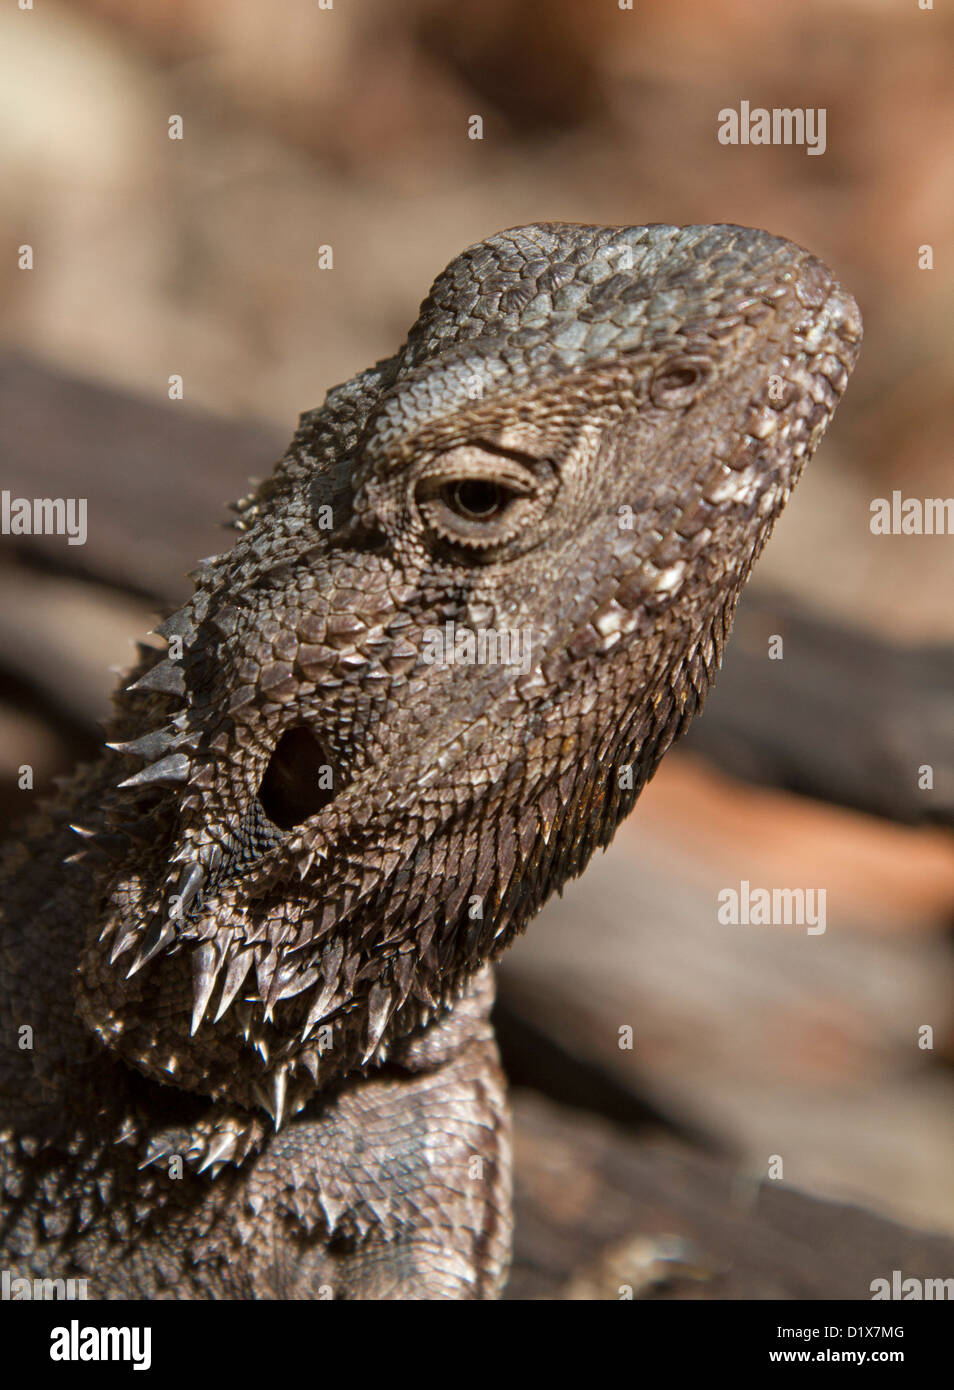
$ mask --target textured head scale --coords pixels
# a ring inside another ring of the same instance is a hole
[[[815,258],[766,233],[735,227],[586,228],[557,225],[512,229],[463,252],[436,281],[403,350],[330,394],[321,409],[304,415],[289,452],[268,481],[240,505],[241,539],[198,571],[194,599],[161,626],[173,659],[147,658],[133,687],[118,699],[117,795],[106,811],[110,829],[133,839],[111,884],[105,927],[87,945],[79,1004],[98,1035],[149,1074],[246,1105],[265,1104],[279,1123],[321,1085],[387,1058],[391,1046],[444,1008],[614,830],[667,748],[699,707],[719,662],[737,596],[779,511],[829,421],[856,358],[862,330],[856,306]]]

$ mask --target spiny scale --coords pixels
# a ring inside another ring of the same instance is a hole
[[[207,872],[205,866],[197,861],[192,861],[184,865],[177,882],[174,896],[177,900],[179,914],[184,917],[188,912],[207,879]]]
[[[174,721],[169,724],[128,742],[109,742],[105,746],[117,752],[143,758],[151,762],[174,748],[188,742],[194,744],[197,740],[197,735],[188,736]]]
[[[181,664],[166,657],[126,688],[129,693],[148,691],[182,696],[186,695],[186,683]]]
[[[160,916],[156,918],[148,931],[137,956],[127,973],[126,978],[130,979],[162,950],[168,944],[175,939],[176,931],[173,923],[169,918],[164,919]]]
[[[255,948],[247,948],[231,955],[226,971],[219,1004],[212,1022],[218,1022],[227,1011],[244,981],[255,959],[256,953]]]
[[[390,990],[377,981],[370,991],[365,1052],[362,1057],[362,1063],[366,1063],[377,1049],[394,1007],[394,1003]]]
[[[221,956],[214,942],[206,941],[194,950],[192,955],[194,999],[191,1023],[191,1036],[195,1034],[202,1021],[218,976],[221,965]]]
[[[188,755],[183,753],[174,753],[162,758],[158,762],[151,764],[139,772],[117,784],[120,789],[160,786],[174,786],[183,784],[188,780],[192,763]]]
[[[189,638],[195,634],[195,625],[193,617],[187,606],[176,611],[156,626],[153,630],[156,634],[167,640],[173,637]]]
[[[109,965],[114,965],[118,958],[131,948],[140,937],[141,933],[139,928],[131,928],[124,932],[118,933],[109,957]]]

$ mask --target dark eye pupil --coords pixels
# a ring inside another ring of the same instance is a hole
[[[454,484],[451,490],[451,503],[455,511],[466,517],[481,520],[491,517],[500,509],[503,499],[502,491],[498,484],[492,481],[477,479],[467,479]]]

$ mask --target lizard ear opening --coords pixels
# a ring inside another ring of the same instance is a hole
[[[713,371],[712,364],[707,358],[687,355],[673,358],[663,364],[654,374],[650,387],[650,396],[654,404],[664,409],[679,409],[691,404],[699,390],[711,376]]]
[[[336,770],[322,745],[307,727],[299,726],[286,731],[278,741],[260,784],[258,799],[268,819],[281,829],[288,830],[308,819],[326,806],[341,788],[337,785]]]

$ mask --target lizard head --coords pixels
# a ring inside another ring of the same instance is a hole
[[[307,415],[277,472],[240,506],[241,539],[198,571],[195,597],[158,629],[171,645],[165,661],[149,658],[118,706],[116,759],[124,784],[106,811],[111,831],[134,839],[107,886],[105,913],[84,957],[81,1009],[104,1041],[159,1078],[270,1110],[277,1121],[337,1077],[387,1060],[396,1043],[447,1007],[565,880],[607,842],[664,753],[700,706],[716,670],[741,586],[834,410],[859,350],[858,308],[819,261],[783,239],[732,226],[600,228],[553,224],[505,231],[461,254],[436,281],[402,351],[330,394],[323,408]]]

